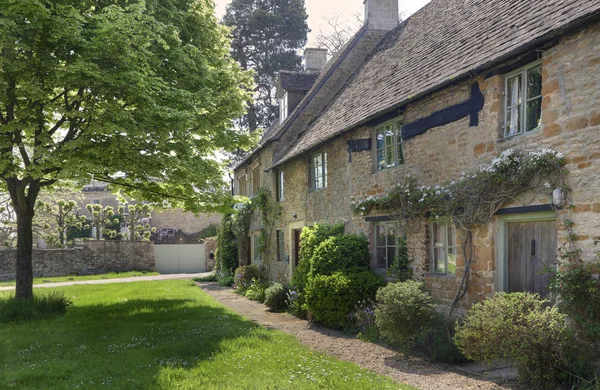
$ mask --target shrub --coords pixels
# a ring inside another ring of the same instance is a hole
[[[369,269],[370,256],[368,240],[366,236],[346,234],[347,235],[329,237],[316,248],[310,262],[309,278],[318,275],[331,275],[337,271],[356,271]]]
[[[342,328],[349,324],[349,315],[353,310],[356,304],[367,299],[373,299],[378,288],[383,285],[383,279],[369,271],[364,271],[352,274],[346,274],[341,272],[337,272],[332,275],[318,275],[310,279],[306,288],[306,303],[308,311],[313,317],[315,321],[332,328]]]
[[[198,239],[201,240],[213,237],[218,236],[219,225],[211,223],[206,227],[199,232],[198,235]]]
[[[248,265],[246,266],[241,266],[235,270],[235,288],[237,292],[243,295],[251,284],[253,284],[253,280],[261,280],[261,274],[259,268],[255,265]]]
[[[365,300],[355,305],[354,310],[350,315],[350,320],[353,324],[353,331],[358,333],[357,337],[364,341],[374,342],[379,340],[379,332],[375,321],[374,302],[371,300]]]
[[[572,338],[565,322],[565,315],[560,313],[556,307],[547,307],[548,301],[542,300],[537,294],[523,293],[499,293],[494,296],[474,305],[469,312],[463,324],[457,326],[455,340],[458,347],[468,358],[479,361],[493,361],[498,359],[507,358],[514,360],[518,368],[521,380],[545,388],[554,388],[566,375],[564,369],[569,366],[565,351]]]
[[[303,319],[307,319],[307,312],[304,294],[299,292],[295,290],[290,290],[286,295],[286,300],[287,308],[287,312],[299,318]]]
[[[410,280],[397,283],[391,283],[377,291],[377,306],[375,310],[376,320],[377,325],[382,336],[392,342],[404,347],[408,347],[414,345],[418,338],[422,336],[433,319],[434,318],[435,308],[431,295],[425,291],[423,283]]]
[[[35,294],[32,299],[22,300],[16,300],[13,296],[0,298],[0,322],[17,322],[27,320],[49,318],[65,314],[68,307],[72,304],[71,300],[65,297],[63,293],[53,291],[47,294]]]
[[[249,285],[244,294],[248,299],[257,301],[261,303],[265,302],[265,291],[268,287],[268,284],[262,282],[257,279],[253,279],[251,284]]]
[[[315,225],[303,228],[301,235],[300,258],[299,264],[295,269],[291,280],[292,284],[298,292],[303,292],[308,282],[308,274],[310,270],[310,260],[313,256],[315,249],[324,241],[328,238],[334,236],[341,236],[344,232],[344,224],[337,224],[335,225]]]
[[[232,274],[239,264],[238,249],[238,243],[233,228],[232,215],[225,215],[223,218],[218,230],[217,239],[217,245],[215,254],[217,270],[228,274]]]
[[[433,362],[456,364],[467,362],[469,360],[462,354],[448,334],[448,325],[443,315],[436,313],[433,319],[427,326],[423,333],[420,334],[418,342]],[[451,329],[449,333],[454,334],[454,329]]]
[[[264,302],[271,310],[276,312],[283,311],[287,308],[286,300],[289,289],[281,284],[279,283],[275,283],[271,286],[265,290],[265,300]]]
[[[218,278],[217,282],[220,286],[224,287],[228,287],[233,286],[233,285],[235,281],[233,276],[229,275],[224,275],[219,278]]]

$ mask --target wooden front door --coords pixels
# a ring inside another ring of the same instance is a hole
[[[557,245],[557,230],[555,221],[539,221],[535,222],[508,222],[508,292],[534,292],[546,297],[548,293],[547,289],[549,282],[550,276],[546,269],[556,267]]]
[[[297,267],[299,263],[300,259],[300,237],[302,230],[294,230],[293,233],[293,240],[294,260],[294,266]]]

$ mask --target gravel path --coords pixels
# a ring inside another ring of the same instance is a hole
[[[403,355],[389,348],[376,344],[361,341],[355,338],[346,336],[339,332],[300,320],[286,313],[274,313],[268,312],[266,306],[235,294],[228,288],[219,287],[216,283],[197,283],[201,288],[218,301],[245,317],[268,328],[277,329],[294,336],[302,343],[314,350],[331,355],[343,360],[355,363],[363,367],[387,376],[399,382],[406,383],[423,390],[454,389],[524,389],[514,382],[501,379],[492,380],[479,376],[470,376],[449,366],[434,364],[416,357]]]
[[[88,280],[75,281],[37,284],[32,285],[35,288],[51,288],[75,285],[96,284],[123,283],[133,282],[150,281],[170,280],[179,279],[190,279],[207,276],[211,274],[209,271],[208,273],[190,274],[170,274],[147,276],[140,276],[123,278]],[[14,290],[16,286],[10,286],[6,287],[0,287],[0,291],[7,291]]]

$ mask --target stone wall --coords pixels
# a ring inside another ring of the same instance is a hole
[[[33,249],[33,269],[34,277],[45,277],[75,275],[84,275],[99,274],[111,272],[142,271],[154,271],[154,251],[153,244],[149,242],[103,241],[85,241],[82,247],[78,247],[71,249],[57,249],[51,250]],[[0,251],[0,280],[15,280],[16,250],[5,249]]]

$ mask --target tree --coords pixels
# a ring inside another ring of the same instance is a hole
[[[66,200],[60,199],[54,202],[42,201],[38,201],[38,213],[46,217],[50,221],[43,226],[46,230],[50,229],[49,234],[44,235],[47,240],[54,243],[53,246],[61,248],[66,248],[68,244],[68,230],[72,227],[79,229],[85,229],[87,222],[86,216],[79,216],[77,204],[74,200]]]
[[[159,202],[166,200],[194,211],[220,211],[229,200],[223,179],[224,163],[215,156],[219,152],[251,147],[249,137],[233,129],[232,119],[243,115],[245,102],[249,102],[252,80],[231,58],[228,31],[216,22],[212,2],[197,0],[160,1],[152,0],[80,0],[26,1],[0,0],[0,180],[9,194],[17,219],[16,299],[32,298],[32,225],[36,202],[41,190],[70,179],[81,184],[90,181],[91,177],[123,188],[128,195]]]
[[[317,47],[327,49],[329,54],[332,55],[338,52],[351,37],[360,29],[362,22],[358,16],[353,17],[354,23],[347,22],[342,14],[337,14],[330,18],[322,17],[327,26],[327,31],[319,27],[319,33],[316,39]]]
[[[157,230],[151,227],[150,222],[151,215],[153,208],[151,205],[138,203],[139,204],[129,204],[125,206],[119,206],[118,212],[122,217],[123,221],[127,224],[129,230],[126,238],[131,241],[141,241],[139,240],[149,241],[151,234]]]
[[[296,52],[306,44],[308,31],[307,16],[304,5],[304,0],[234,0],[227,6],[223,23],[232,28],[233,37],[232,48],[232,56],[240,65],[245,70],[253,69],[257,89],[253,91],[255,95],[255,103],[249,107],[246,115],[242,120],[242,126],[252,132],[259,128],[267,128],[276,117],[278,107],[275,99],[276,75],[279,70],[301,70],[301,58]]]
[[[120,220],[116,218],[113,207],[109,206],[103,207],[99,204],[87,204],[86,207],[90,214],[90,224],[94,231],[95,240],[100,240],[103,236],[107,236],[114,239],[118,233],[116,230],[110,229],[111,225],[120,224]]]

